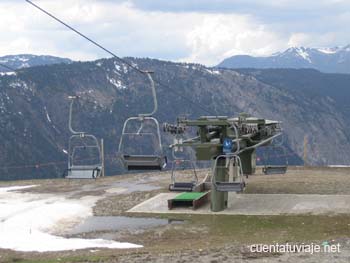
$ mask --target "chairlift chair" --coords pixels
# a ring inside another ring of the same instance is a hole
[[[216,191],[223,192],[241,192],[243,191],[245,187],[245,183],[243,179],[243,173],[242,164],[241,160],[239,156],[235,154],[231,155],[220,155],[215,158],[214,162],[212,180],[212,184]],[[216,173],[218,165],[218,160],[220,159],[222,158],[226,159],[226,165],[229,165],[231,161],[234,165],[234,167],[238,167],[236,180],[230,181],[225,182],[216,180]]]
[[[94,179],[100,177],[103,167],[101,149],[97,139],[94,135],[83,132],[79,132],[75,131],[72,127],[72,116],[73,106],[74,102],[77,97],[69,97],[71,100],[69,115],[69,129],[72,134],[69,139],[68,154],[68,173],[66,178],[71,179]],[[94,151],[94,158],[90,158],[96,162],[94,164],[88,163],[87,164],[87,160],[78,160],[78,154],[83,151],[83,152],[90,151],[90,152]]]
[[[284,174],[287,172],[288,164],[288,159],[286,153],[285,147],[282,146],[282,144],[280,144],[276,145],[266,146],[267,148],[270,147],[276,152],[277,149],[280,149],[283,155],[279,156],[283,159],[283,163],[281,164],[267,164],[267,163],[270,159],[271,156],[268,153],[268,149],[266,150],[264,158],[263,157],[264,163],[264,167],[262,168],[262,172],[266,175],[280,174]]]
[[[215,158],[213,167],[212,176],[212,184],[216,191],[223,192],[242,192],[245,187],[245,183],[243,179],[243,172],[242,163],[241,159],[238,154],[240,153],[240,144],[238,138],[239,138],[238,134],[238,130],[236,126],[232,124],[231,128],[234,130],[235,136],[236,150],[233,152],[229,152],[225,154],[219,155]],[[236,169],[236,177],[231,179],[232,181],[225,181],[217,181],[217,175],[218,161],[221,159],[225,159],[226,167],[233,164],[233,168]]]
[[[166,167],[167,159],[163,152],[160,131],[160,126],[158,120],[151,116],[156,112],[158,107],[154,82],[151,76],[152,72],[148,71],[143,71],[148,77],[151,83],[151,86],[154,104],[154,108],[152,112],[144,114],[140,114],[136,117],[129,117],[124,123],[120,140],[118,150],[121,160],[124,166],[128,170],[161,170]],[[150,154],[130,154],[125,151],[125,147],[124,136],[154,136],[156,139],[156,146],[157,150]],[[128,132],[127,129],[133,121],[139,122],[140,124],[139,128],[134,132]],[[155,125],[156,131],[155,133],[144,131],[147,124],[152,123]]]
[[[198,179],[195,164],[192,160],[187,160],[189,159],[182,158],[176,155],[176,152],[180,152],[184,150],[183,149],[176,146],[172,148],[172,153],[173,157],[171,175],[171,183],[169,186],[169,190],[172,191],[192,192],[194,187],[198,184]],[[192,181],[178,181],[177,179],[177,175],[176,171],[178,171],[181,166],[185,169],[185,164],[188,164],[192,172]],[[182,138],[175,138],[175,144],[180,143],[182,142]]]

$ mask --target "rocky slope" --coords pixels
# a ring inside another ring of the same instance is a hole
[[[128,117],[151,109],[152,101],[150,88],[146,78],[123,64],[113,59],[105,59],[92,62],[78,62],[22,69],[15,75],[0,77],[0,161],[2,172],[0,179],[8,179],[38,177],[58,177],[66,167],[66,153],[69,135],[67,126],[69,102],[67,97],[78,93],[81,98],[75,112],[74,126],[78,129],[94,133],[99,138],[104,138],[108,175],[123,171],[116,159],[117,146],[123,121]],[[313,164],[326,164],[349,163],[350,158],[348,154],[350,122],[346,109],[345,101],[349,101],[349,93],[345,92],[350,77],[346,75],[323,74],[318,72],[314,74],[303,70],[293,72],[288,81],[272,78],[278,76],[281,72],[249,71],[239,71],[207,68],[197,64],[174,63],[156,60],[127,58],[141,69],[155,70],[154,79],[166,85],[157,86],[159,109],[156,115],[160,122],[174,122],[177,116],[185,114],[192,118],[209,114],[188,101],[184,97],[202,105],[212,114],[233,116],[245,111],[259,117],[282,120],[286,131],[289,159],[297,164],[302,156],[304,135],[308,135],[310,144],[308,150],[309,161]],[[311,76],[303,83],[308,88],[305,93],[300,83],[304,75]],[[169,135],[163,134],[164,144],[170,143],[172,139]],[[340,105],[332,94],[336,94],[344,103]],[[317,83],[324,83],[321,90]],[[335,80],[343,80],[335,86]],[[266,74],[272,77],[263,78]]]

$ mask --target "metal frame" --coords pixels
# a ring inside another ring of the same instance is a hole
[[[240,158],[238,155],[234,154],[235,155],[220,155],[216,157],[214,162],[212,174],[212,184],[216,191],[221,192],[239,192],[243,191],[245,187],[245,183],[243,179],[243,174],[242,163]],[[217,168],[217,163],[220,158],[225,158],[226,160],[226,168],[232,160],[233,161],[235,162],[235,166],[239,165],[239,173],[237,177],[239,179],[238,183],[237,181],[232,182],[226,181],[222,182],[216,180]]]
[[[198,183],[198,178],[196,168],[194,161],[190,160],[187,160],[183,158],[176,156],[176,148],[178,147],[174,146],[176,147],[172,147],[172,154],[173,158],[171,170],[171,183],[169,186],[169,190],[172,191],[185,191],[189,192],[193,191],[193,189]],[[184,163],[188,163],[190,164],[193,175],[194,180],[190,182],[177,182],[176,179],[176,166],[179,162]],[[175,138],[175,140],[179,140],[179,138]]]
[[[153,99],[153,110],[149,113],[140,114],[136,117],[129,117],[124,123],[120,140],[119,142],[118,151],[120,158],[125,168],[129,170],[161,170],[166,167],[167,162],[167,158],[163,154],[162,144],[160,130],[160,126],[158,120],[151,116],[155,114],[158,109],[158,105],[155,87],[154,82],[151,75],[154,72],[147,71],[143,71],[144,74],[146,74],[151,83],[151,87]],[[146,134],[151,135],[151,134],[156,136],[158,141],[157,143],[159,148],[159,154],[149,155],[131,155],[123,153],[123,137],[126,135],[144,135]],[[135,120],[141,123],[138,131],[134,133],[126,132],[126,129],[129,122]],[[145,121],[149,121],[154,123],[156,127],[156,133],[142,133],[144,126]]]
[[[70,131],[72,134],[69,139],[68,152],[68,173],[66,178],[73,179],[94,179],[100,176],[103,168],[101,149],[97,139],[94,135],[79,131],[75,131],[72,126],[72,118],[74,101],[78,98],[75,96],[70,96],[71,101],[69,113],[69,122],[68,126]],[[98,163],[91,165],[78,165],[74,164],[74,159],[77,150],[82,148],[87,149],[85,148],[97,149],[98,155]],[[85,139],[90,139],[93,143],[89,145],[83,144],[85,145],[80,145],[74,146],[71,144],[77,139],[82,141]]]
[[[265,175],[278,174],[284,174],[287,172],[288,166],[288,159],[286,154],[286,150],[284,146],[277,144],[279,145],[275,145],[267,146],[265,147],[270,147],[273,149],[282,149],[283,154],[285,161],[285,163],[281,165],[268,165],[267,163],[268,157],[266,157],[264,156],[268,156],[268,153],[265,153],[264,155],[263,161],[264,159],[264,168],[263,166],[262,171]]]
[[[235,152],[229,154],[219,155],[215,158],[212,170],[212,184],[216,191],[221,192],[240,192],[244,190],[245,184],[243,178],[243,171],[241,158],[238,155],[241,151],[240,147],[240,143],[238,139],[238,130],[237,128],[234,124],[229,127],[234,129],[235,135],[236,148]],[[221,182],[216,180],[217,170],[217,165],[218,161],[221,157],[226,159],[226,168],[233,160],[235,163],[235,168],[238,164],[239,168],[239,173],[237,177],[241,180],[238,182],[233,182],[225,181]]]

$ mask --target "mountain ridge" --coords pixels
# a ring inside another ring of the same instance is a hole
[[[21,69],[14,75],[0,77],[0,164],[3,170],[0,179],[19,178],[46,178],[59,177],[66,168],[66,152],[69,135],[68,122],[69,96],[79,94],[81,98],[74,116],[74,127],[92,133],[105,140],[107,175],[124,172],[116,158],[117,148],[122,125],[126,118],[150,110],[153,104],[148,80],[145,76],[138,73],[116,59],[101,59],[96,61],[40,66]],[[328,96],[330,91],[342,93],[344,100],[349,99],[349,94],[344,92],[350,81],[350,75],[328,74],[318,72],[311,74],[306,70],[300,70],[281,72],[274,70],[267,72],[262,70],[253,72],[225,69],[209,68],[198,64],[170,62],[152,59],[127,58],[129,62],[143,69],[155,71],[154,79],[166,85],[156,86],[159,106],[156,116],[160,122],[175,122],[178,115],[187,115],[192,119],[206,114],[202,109],[177,95],[171,89],[185,97],[210,109],[214,115],[236,116],[243,111],[254,116],[283,121],[286,135],[286,144],[291,162],[300,164],[303,150],[303,140],[305,135],[310,136],[309,160],[310,164],[341,164],[350,162],[346,151],[349,147],[350,118],[333,97]],[[321,92],[316,85],[318,82],[333,83],[325,86],[326,92]],[[172,143],[172,137],[167,134],[161,134],[165,145]],[[312,84],[306,93],[295,88],[306,86],[310,80]],[[300,75],[312,78],[299,83]],[[278,77],[288,79],[288,83],[281,82]],[[338,137],[331,140],[335,131]],[[40,164],[57,163],[50,166]],[[10,168],[18,166],[31,168]]]
[[[350,73],[350,45],[342,47],[322,48],[292,47],[282,52],[275,53],[269,56],[257,57],[246,55],[238,55],[227,58],[216,66],[220,68],[294,68],[313,68],[326,73]]]
[[[16,70],[19,69],[31,67],[36,66],[48,65],[64,63],[67,64],[72,63],[73,61],[67,58],[55,57],[57,56],[43,55],[22,54],[18,54],[16,55],[11,55],[1,56],[0,59],[0,63],[10,68],[8,68],[1,66],[0,67],[0,73],[8,73],[12,71],[11,68]]]

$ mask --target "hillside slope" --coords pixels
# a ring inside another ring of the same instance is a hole
[[[0,66],[0,73],[10,72],[11,70],[8,68],[16,69],[26,68],[34,66],[48,65],[57,64],[63,63],[68,64],[72,62],[70,59],[57,57],[53,56],[43,55],[38,56],[38,55],[25,54],[22,54],[18,55],[9,55],[1,57],[0,58],[0,63],[10,68]]]
[[[98,138],[104,138],[106,151],[107,173],[114,174],[122,170],[116,159],[117,146],[123,121],[129,116],[150,110],[152,103],[151,92],[146,78],[113,59],[105,59],[93,62],[76,62],[67,65],[63,64],[35,67],[20,70],[16,76],[0,76],[0,163],[2,167],[1,179],[8,179],[38,177],[58,177],[66,167],[66,152],[69,135],[67,126],[69,102],[66,98],[70,95],[79,94],[81,98],[74,117],[74,126],[78,129],[96,134]],[[301,161],[295,154],[302,155],[304,134],[310,137],[309,161],[313,164],[324,164],[349,163],[350,158],[348,154],[350,123],[348,115],[333,98],[320,91],[317,86],[310,86],[310,91],[306,92],[282,82],[281,84],[263,79],[259,74],[252,72],[239,72],[232,70],[212,69],[196,64],[175,63],[148,59],[127,59],[142,69],[150,69],[156,72],[154,79],[167,85],[157,87],[159,109],[156,115],[160,122],[174,122],[177,116],[186,114],[191,118],[209,114],[183,98],[187,98],[206,107],[212,114],[233,116],[245,111],[259,117],[283,120],[289,148],[289,158],[294,162]],[[350,79],[347,75],[331,75],[318,73],[310,76],[315,81],[324,78],[330,78],[330,84],[335,79],[342,78],[344,82],[341,86],[325,85],[324,89],[328,89],[330,93],[337,93],[345,100],[349,100],[348,93],[341,95]],[[303,74],[309,75],[306,71],[294,72],[297,80]],[[165,145],[173,139],[168,135],[163,134]]]

